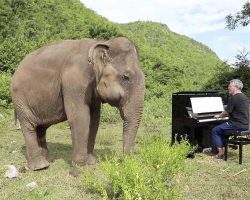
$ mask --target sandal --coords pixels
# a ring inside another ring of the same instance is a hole
[[[219,155],[218,153],[216,156],[215,154],[215,158],[218,159],[224,159],[225,155],[224,157],[224,154]]]

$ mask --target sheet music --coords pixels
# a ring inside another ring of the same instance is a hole
[[[224,107],[223,105],[222,98],[220,97],[192,97],[190,98],[192,107],[193,113],[205,113],[216,112],[220,112],[224,111]]]

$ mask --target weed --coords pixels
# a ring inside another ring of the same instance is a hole
[[[49,199],[58,200],[61,198],[57,197],[56,191],[54,187],[47,187],[49,188],[44,191],[40,191],[42,190],[36,189],[36,188],[31,190],[28,195],[27,200],[42,200]]]

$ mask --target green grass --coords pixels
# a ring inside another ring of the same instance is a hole
[[[250,145],[243,146],[243,164],[241,165],[238,164],[238,150],[229,149],[228,160],[227,162],[213,158],[214,157],[202,154],[197,154],[195,159],[189,160],[188,164],[194,168],[194,170],[183,190],[183,199],[193,200],[197,200],[201,199],[208,200],[212,199],[219,200],[224,199],[229,200],[233,200],[237,199],[246,200],[250,199]]]
[[[101,124],[96,143],[95,153],[98,157],[98,163],[93,166],[86,166],[78,169],[80,172],[80,178],[74,178],[68,175],[68,171],[71,165],[71,157],[72,151],[70,130],[67,127],[66,123],[51,127],[48,131],[48,146],[52,155],[55,157],[55,161],[48,169],[34,172],[28,171],[25,173],[20,173],[18,177],[12,180],[5,178],[5,173],[8,165],[12,163],[18,168],[27,166],[25,155],[25,146],[23,137],[21,132],[16,130],[12,120],[5,120],[0,129],[0,199],[54,199],[105,199],[100,191],[104,191],[104,186],[113,187],[108,181],[107,171],[111,173],[115,166],[114,163],[118,164],[116,169],[120,172],[128,173],[122,176],[115,178],[134,177],[132,171],[138,170],[144,175],[140,178],[150,177],[150,170],[143,171],[142,168],[156,162],[166,161],[165,169],[167,174],[166,182],[167,186],[175,186],[174,191],[180,191],[182,196],[178,194],[168,199],[250,199],[250,145],[245,146],[243,150],[243,165],[238,165],[238,151],[229,149],[229,154],[228,161],[217,160],[209,156],[202,154],[196,154],[195,159],[187,159],[179,158],[172,163],[166,158],[162,159],[164,155],[164,151],[169,151],[171,159],[178,155],[174,149],[170,150],[167,144],[170,138],[170,134],[169,127],[161,127],[155,132],[147,131],[143,126],[140,130],[137,139],[137,145],[138,153],[136,154],[137,158],[131,157],[131,161],[122,159],[122,124]],[[161,135],[166,136],[166,149],[162,149],[161,143],[151,146],[146,136],[150,134],[157,137]],[[93,173],[99,182],[95,182],[96,184],[101,183],[99,191],[94,188],[90,189],[86,187],[87,178],[86,177],[87,172]],[[38,187],[32,190],[27,189],[26,185],[34,181],[37,183]],[[145,183],[138,182],[136,189],[140,187],[147,191],[149,187],[144,188]],[[178,166],[178,160],[182,160],[184,164]],[[161,187],[157,179],[154,185]],[[105,190],[112,198],[111,190]],[[143,144],[148,144],[148,148],[142,148]],[[132,183],[123,182],[125,186]],[[159,163],[154,166],[164,166]],[[128,167],[126,171],[121,171],[126,167]],[[122,182],[118,180],[116,186]],[[144,153],[150,149],[150,153]],[[141,159],[139,166],[137,161]]]
[[[48,133],[48,146],[53,156],[55,156],[55,161],[48,169],[34,172],[29,171],[25,173],[21,173],[16,179],[8,179],[4,177],[8,165],[12,163],[18,168],[27,166],[26,162],[25,153],[24,140],[21,132],[16,130],[13,125],[0,130],[0,135],[1,139],[0,146],[0,158],[1,162],[0,171],[0,193],[1,199],[73,199],[90,199],[86,193],[84,193],[83,189],[79,187],[81,181],[68,175],[68,170],[71,163],[71,154],[72,150],[71,145],[70,133],[68,129],[61,129],[51,128]],[[38,184],[38,188],[31,191],[26,188],[27,184],[32,182],[34,181]]]

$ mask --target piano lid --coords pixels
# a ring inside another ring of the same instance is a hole
[[[191,97],[190,99],[193,113],[205,113],[220,112],[224,111],[224,109],[223,102],[221,97]]]

